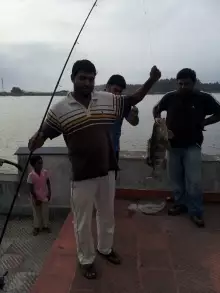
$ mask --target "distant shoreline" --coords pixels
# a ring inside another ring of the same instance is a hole
[[[163,79],[159,81],[150,89],[149,94],[155,95],[166,94],[166,93],[171,91],[176,90],[177,86],[176,80],[174,79]],[[5,92],[0,92],[0,96],[51,96],[53,92],[35,91],[27,91],[23,90],[19,87],[13,87],[11,91],[9,92],[3,91]],[[219,82],[209,83],[202,83],[198,80],[197,83],[196,87],[201,90],[206,92],[213,93],[220,93],[220,84]],[[125,91],[125,94],[129,94],[134,92],[142,86],[141,84],[127,84],[127,87]],[[65,90],[61,90],[63,91],[57,91],[55,95],[58,96],[66,96],[69,91]],[[98,85],[94,87],[97,90],[103,90],[105,89],[105,85]]]
[[[0,97],[11,96],[15,96],[19,97],[24,96],[52,96],[52,93],[48,92],[25,92],[21,94],[13,94],[9,92],[0,92]],[[65,96],[67,95],[62,93],[61,95],[59,92],[56,92],[55,96]]]
[[[22,94],[18,94],[4,93],[0,92],[0,97],[4,97],[6,96],[13,97],[11,96],[15,97],[30,96],[43,96],[41,97],[46,96],[44,97],[48,96],[52,96],[52,93],[46,92],[30,92],[32,93],[26,92]],[[168,93],[166,92],[154,92],[149,94],[153,95],[160,95]],[[66,94],[57,92],[56,91],[55,96],[65,96],[67,95],[69,91]],[[219,94],[220,92],[220,91],[218,92]]]
[[[4,93],[0,92],[0,97],[14,97],[31,96],[29,97],[34,96],[40,96],[45,97],[52,96],[52,93],[45,93],[41,92],[24,93],[19,95],[8,93]],[[168,91],[166,92],[154,92],[148,93],[151,95],[164,95],[168,92],[170,92]],[[68,92],[65,94],[62,93],[62,94],[58,92],[56,92],[55,96],[66,96]],[[210,94],[220,94],[220,91],[216,92],[212,91],[209,91]],[[206,92],[208,92],[207,90]]]

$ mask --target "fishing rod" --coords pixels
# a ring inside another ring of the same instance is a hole
[[[14,162],[4,159],[1,159],[0,157],[0,167],[4,164],[8,164],[13,166],[16,167],[21,173],[23,171],[22,167],[18,164]]]
[[[80,30],[73,44],[66,60],[56,84],[53,92],[47,107],[41,123],[36,135],[36,141],[41,131],[48,112],[58,87],[61,79],[66,68],[68,62],[76,45],[81,34],[93,10],[97,4],[98,0],[96,0],[92,6],[83,24],[82,25]],[[28,158],[22,173],[12,202],[5,222],[0,237],[0,246],[2,243],[2,241],[4,237],[5,233],[15,202],[20,190],[26,171],[27,171],[30,159],[33,153],[33,151],[32,150],[29,154]]]

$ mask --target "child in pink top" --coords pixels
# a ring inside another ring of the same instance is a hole
[[[28,176],[27,182],[30,188],[30,194],[32,206],[33,214],[34,226],[33,235],[35,236],[39,234],[41,226],[43,226],[43,230],[47,232],[51,232],[48,226],[49,222],[49,208],[48,204],[51,198],[51,188],[47,170],[43,169],[43,162],[42,157],[38,155],[33,155],[30,160],[30,165],[34,168]]]

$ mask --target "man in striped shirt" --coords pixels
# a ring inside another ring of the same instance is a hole
[[[117,118],[122,117],[127,108],[133,106],[142,100],[156,81],[162,76],[156,65],[151,69],[150,76],[143,86],[133,95],[119,97],[107,92],[95,92],[94,87],[96,72],[94,64],[87,60],[79,60],[73,65],[71,77],[75,90],[59,102],[51,107],[42,129],[39,135],[35,134],[29,141],[29,149],[33,151],[41,147],[48,138],[52,139],[62,134],[67,146],[72,167],[73,175],[71,194],[71,206],[74,217],[74,224],[78,258],[80,267],[84,276],[89,279],[96,279],[96,271],[94,263],[96,253],[95,253],[91,228],[92,215],[94,203],[97,211],[97,226],[98,242],[97,253],[110,262],[117,265],[121,262],[118,254],[113,250],[114,220],[115,172],[118,168],[110,134],[110,129]]]

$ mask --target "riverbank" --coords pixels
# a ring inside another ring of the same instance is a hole
[[[0,92],[0,96],[4,97],[7,96],[18,96],[16,97],[25,96],[52,96],[53,93],[51,92],[23,92],[19,94],[15,94],[10,92]],[[59,91],[55,93],[55,96],[66,96],[68,92],[69,91]]]
[[[166,93],[176,89],[176,79],[162,79],[156,83],[152,88],[149,93],[149,94],[156,95],[162,95]],[[28,91],[24,90],[19,87],[13,87],[11,91],[10,92],[4,91],[0,92],[0,96],[50,96],[52,95],[52,91],[47,92],[35,91]],[[198,80],[196,87],[201,90],[207,92],[211,93],[216,94],[220,93],[220,84],[219,82],[209,83],[203,83],[199,81]],[[136,90],[142,86],[142,84],[127,84],[127,89],[126,87],[125,93],[128,94],[136,91]],[[56,96],[64,96],[66,95],[68,91],[66,90],[61,90],[63,91],[58,91],[56,92]],[[95,86],[96,90],[104,90],[105,86],[104,84],[100,84],[102,85],[97,85]]]
[[[1,96],[4,97],[8,96],[10,97],[14,97],[31,96],[46,96],[44,97],[52,96],[53,93],[47,92],[27,92],[17,95],[19,94],[12,94],[9,92],[4,92],[6,93],[0,92],[0,98]],[[68,93],[68,91],[64,91],[66,92],[57,92],[56,91],[55,96],[66,96]],[[153,92],[155,93],[151,93],[151,95],[161,95],[166,93],[164,92]]]

